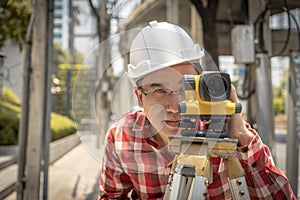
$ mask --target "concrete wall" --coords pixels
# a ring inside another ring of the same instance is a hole
[[[78,135],[77,134],[73,134],[73,135],[68,136],[50,143],[50,147],[49,154],[50,158],[49,159],[49,163],[51,163],[51,164],[60,158],[65,154],[76,146],[80,143],[80,139]]]

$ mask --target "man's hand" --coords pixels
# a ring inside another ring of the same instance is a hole
[[[241,113],[236,114],[232,115],[231,119],[228,120],[228,130],[231,135],[231,138],[236,139],[238,139],[238,146],[250,145],[249,144],[254,136],[251,132],[247,129]],[[231,85],[231,91],[230,100],[233,102],[238,103],[239,101],[237,95],[236,90],[233,85],[232,87]]]

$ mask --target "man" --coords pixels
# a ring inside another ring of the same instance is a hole
[[[141,30],[134,39],[130,51],[130,63],[128,67],[128,76],[135,86],[135,94],[141,109],[125,114],[111,126],[107,133],[102,172],[100,179],[100,199],[127,199],[129,192],[132,199],[163,199],[172,163],[174,159],[174,153],[168,151],[168,135],[179,135],[181,130],[178,126],[181,119],[178,109],[178,103],[184,99],[184,93],[182,87],[182,79],[184,74],[196,75],[201,73],[200,63],[204,58],[204,51],[196,44],[192,40],[184,30],[177,26],[169,23],[153,21],[146,27]],[[251,199],[296,199],[286,177],[275,166],[268,148],[262,144],[259,136],[242,118],[242,114],[234,114],[228,122],[228,130],[233,138],[238,139],[237,156],[244,169],[249,192]],[[219,158],[213,158],[213,182],[207,186],[209,199],[232,199],[224,169],[224,160]],[[233,87],[230,98],[234,102],[238,102],[238,98]]]

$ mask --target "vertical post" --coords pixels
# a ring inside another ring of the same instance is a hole
[[[46,73],[47,51],[47,13],[48,11],[47,6],[47,1],[41,0],[36,0],[36,19],[34,24],[33,33],[34,33],[32,51],[32,68],[30,94],[29,105],[30,103],[29,116],[27,148],[27,160],[26,165],[27,169],[26,186],[26,199],[31,200],[36,200],[40,199],[40,179],[41,167],[42,145],[43,137],[45,129],[45,122],[44,120],[47,113],[45,112],[46,94],[45,88]]]
[[[288,124],[287,141],[286,162],[287,176],[290,182],[292,188],[296,196],[298,191],[298,173],[299,159],[298,161],[299,153],[299,141],[298,134],[300,131],[300,51],[292,51],[290,55],[289,81],[288,84]]]
[[[71,63],[71,67],[66,69],[66,108],[65,112],[66,116],[70,118],[71,117],[70,115],[71,111],[70,113],[71,107],[71,82],[72,70],[73,66]]]
[[[0,53],[0,96],[2,94],[2,90],[4,79],[4,66],[3,65],[5,56]]]
[[[193,38],[202,46],[204,46],[203,35],[203,29],[202,20],[199,15],[194,5],[191,5],[191,34],[192,38]]]
[[[258,53],[256,56],[257,61],[256,72],[256,86],[257,116],[257,128],[261,138],[262,138],[263,143],[267,145],[272,150],[274,146],[274,121],[273,100],[272,85],[271,74],[270,61],[267,53]]]
[[[263,48],[256,54],[256,60],[257,60],[255,72],[256,88],[255,98],[252,99],[252,101],[256,101],[257,104],[256,109],[256,118],[257,128],[260,135],[263,141],[270,149],[273,154],[275,154],[275,150],[274,131],[274,116],[273,103],[271,73],[270,62],[269,57],[272,53],[272,42],[271,31],[269,27],[269,12],[265,12],[264,19],[262,22],[263,31],[262,36],[258,31],[258,27],[256,30],[256,39],[261,35],[259,42]],[[265,2],[258,0],[252,0],[248,1],[249,15],[249,22],[255,25],[254,23],[258,17],[264,10],[266,7]]]
[[[17,200],[21,200],[24,199],[25,181],[25,177],[26,155],[27,144],[28,132],[28,125],[29,119],[28,121],[29,109],[29,93],[30,79],[31,59],[32,37],[33,28],[35,20],[35,4],[31,15],[30,22],[26,34],[25,43],[23,47],[23,68],[22,79],[23,77],[22,84],[22,94],[21,113],[21,117],[19,125],[18,140],[19,153],[18,154],[18,177],[16,187],[17,196]]]
[[[75,38],[74,29],[74,20],[73,5],[72,1],[74,0],[69,0],[69,45],[69,51],[71,59],[71,68],[69,69],[67,69],[67,73],[66,88],[67,88],[66,95],[66,116],[70,118],[71,118],[71,112],[70,112],[72,108],[71,101],[71,85],[72,73],[76,63],[76,53],[74,43],[74,36]]]
[[[254,24],[255,21],[264,8],[262,6],[262,1],[258,0],[253,0],[249,1],[250,0],[247,1],[248,5],[248,14],[249,24]],[[257,101],[256,103],[257,97],[256,98],[257,95],[255,91],[253,94],[254,95],[251,95],[247,103],[247,119],[252,125],[256,125],[257,118],[256,120],[257,113],[256,113],[258,109],[257,108]],[[251,79],[249,79],[247,87],[250,92],[252,84],[251,86],[252,80],[255,84],[256,80],[256,65],[254,64],[252,65],[246,66],[249,68],[248,71],[249,74],[247,75],[251,76]],[[257,39],[256,34],[258,33],[254,32],[254,39]]]
[[[247,102],[247,112],[246,117],[247,115],[247,120],[252,126],[256,123],[256,119],[257,113],[256,115],[257,109],[256,96],[254,92],[254,95],[250,94],[250,96]],[[253,64],[248,64],[246,65],[248,72],[247,76],[249,77],[247,80],[247,85],[249,93],[252,93],[252,89],[255,85],[256,68],[255,63],[251,63]]]
[[[166,17],[168,22],[176,24],[180,23],[179,22],[179,1],[177,0],[166,0],[167,12],[166,11],[167,16]]]
[[[69,0],[69,6],[68,4],[69,8],[69,40],[68,42],[69,48],[71,59],[75,58],[74,57],[74,52],[75,54],[74,47],[74,20],[73,7],[72,0]]]
[[[111,60],[111,40],[107,38],[109,37],[110,25],[110,18],[108,14],[107,9],[108,0],[101,0],[101,6],[99,10],[98,20],[99,26],[98,34],[98,38],[101,44],[99,50],[99,57],[97,65],[98,65],[98,74],[101,74],[101,84],[100,84],[95,98],[96,102],[99,106],[96,106],[96,110],[97,118],[99,119],[100,125],[101,130],[105,133],[108,129],[109,121],[110,121],[109,116],[109,109],[108,92],[109,92],[111,83],[108,76],[106,69],[110,66]],[[97,145],[99,148],[99,140]],[[98,139],[101,138],[99,134]]]
[[[48,29],[47,30],[47,44],[48,42],[47,49],[47,59],[45,81],[45,93],[46,91],[45,97],[46,95],[45,104],[45,110],[44,123],[45,121],[44,130],[45,130],[43,144],[43,159],[44,163],[43,170],[44,174],[43,185],[43,200],[47,200],[48,198],[48,180],[49,158],[49,146],[51,139],[50,119],[51,107],[51,92],[50,94],[51,86],[51,77],[53,62],[53,34],[54,4],[54,0],[48,0],[47,25]]]

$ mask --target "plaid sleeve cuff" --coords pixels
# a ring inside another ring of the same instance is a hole
[[[263,169],[267,166],[274,165],[273,159],[270,152],[269,148],[263,144],[259,135],[255,130],[251,128],[249,124],[246,124],[247,129],[251,132],[253,133],[254,137],[250,143],[249,145],[241,146],[237,148],[237,156],[239,159],[243,167],[246,172],[252,172],[259,171]]]

